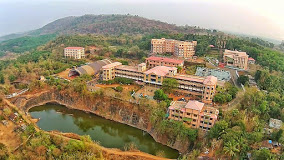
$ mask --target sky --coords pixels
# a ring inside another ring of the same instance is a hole
[[[279,40],[284,40],[284,0],[197,0],[0,0],[0,36],[37,29],[57,19],[69,16],[80,16],[86,14],[127,14],[138,15],[146,18],[163,21],[168,23],[180,25],[199,26],[203,28],[215,29],[219,30],[271,38]]]

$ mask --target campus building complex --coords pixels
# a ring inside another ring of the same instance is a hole
[[[67,58],[71,58],[78,59],[85,58],[85,52],[83,47],[66,47],[68,48],[64,48],[64,56]]]
[[[122,65],[118,62],[116,62],[102,67],[103,73],[103,80],[110,80],[116,77],[122,77],[131,79],[153,85],[160,86],[162,85],[165,78],[172,78],[177,80],[178,84],[178,91],[202,96],[202,101],[205,103],[211,103],[216,90],[217,78],[213,76],[202,77],[180,74],[177,73],[177,68],[175,67],[161,66],[157,66],[148,70],[146,68],[146,63],[142,63],[135,67],[126,65]]]
[[[102,79],[105,81],[114,79],[115,77],[115,67],[122,65],[122,63],[118,62],[113,62],[115,63],[111,63],[102,67],[102,71],[103,71],[102,75]]]
[[[210,130],[216,122],[219,112],[217,109],[209,106],[206,106],[204,103],[193,100],[188,101],[190,102],[186,102],[174,101],[169,108],[168,113],[169,113],[169,117],[167,118],[180,121],[192,128],[199,128],[205,130]]]
[[[247,70],[248,64],[248,58],[249,56],[245,53],[247,52],[243,52],[228,50],[226,49],[224,53],[223,52],[223,57],[224,63],[228,66],[230,66],[242,69]]]
[[[154,54],[156,54],[171,53],[177,57],[186,58],[184,59],[191,58],[195,53],[195,48],[197,44],[197,41],[190,41],[192,42],[184,41],[180,41],[171,39],[167,39],[163,38],[161,39],[152,39],[151,42],[151,52]]]
[[[148,68],[152,68],[157,66],[161,66],[176,67],[178,66],[183,67],[184,63],[184,61],[182,60],[168,58],[162,57],[158,57],[152,56],[148,58],[146,58],[146,61],[145,59]]]

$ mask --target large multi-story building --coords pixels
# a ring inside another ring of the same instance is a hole
[[[236,67],[242,69],[247,70],[248,62],[248,58],[249,56],[245,53],[247,52],[243,52],[228,50],[226,49],[224,53],[223,52],[223,57],[224,63],[228,66]]]
[[[85,58],[85,52],[83,47],[68,47],[64,48],[64,56],[70,58],[78,59]]]
[[[193,56],[195,53],[195,44],[197,44],[197,43],[182,41],[177,41],[175,44],[174,56],[175,55],[177,57],[189,58],[193,57]]]
[[[162,66],[175,67],[179,66],[183,67],[184,63],[184,61],[182,60],[175,59],[163,57],[158,57],[152,56],[147,58],[146,57],[146,61],[145,59],[148,68],[152,68],[158,66]]]
[[[152,39],[151,42],[151,52],[154,54],[171,53],[178,57],[185,58],[185,59],[190,58],[195,54],[195,48],[197,44],[197,41],[190,41],[192,42],[184,41],[180,41],[171,39],[167,39],[164,38],[160,39]]]
[[[119,62],[113,62],[115,63],[108,64],[102,67],[102,71],[103,71],[102,75],[102,79],[105,81],[114,79],[115,77],[115,67],[117,67],[123,64]]]
[[[180,74],[177,73],[177,68],[175,67],[161,66],[157,66],[146,71],[146,64],[144,63],[139,64],[138,67],[117,64],[110,64],[106,66],[108,67],[103,67],[103,77],[108,77],[103,80],[110,80],[116,77],[123,77],[143,82],[147,84],[153,84],[151,85],[161,86],[165,78],[172,78],[177,80],[178,84],[178,91],[202,96],[202,101],[205,103],[212,103],[212,99],[215,94],[217,82],[217,78],[213,76],[202,77]]]
[[[186,102],[174,101],[168,109],[169,117],[167,118],[180,121],[192,128],[199,128],[205,130],[210,130],[216,122],[219,112],[217,109],[209,106],[204,105],[204,103],[196,101],[197,100],[190,100],[187,104]]]

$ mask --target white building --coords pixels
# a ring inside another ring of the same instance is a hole
[[[64,56],[67,58],[71,58],[78,59],[85,58],[85,52],[83,47],[68,47],[64,49]]]

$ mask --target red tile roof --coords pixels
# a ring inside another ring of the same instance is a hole
[[[164,76],[168,74],[170,70],[175,70],[178,68],[174,67],[161,66],[157,66],[143,73],[148,74],[154,73],[156,75],[160,76]]]
[[[151,57],[146,58],[146,60],[151,60],[165,62],[171,63],[180,64],[184,62],[183,60],[174,59],[170,58],[160,57],[151,56]]]
[[[204,81],[203,84],[208,85],[216,85],[217,83],[217,78],[214,76],[207,76]]]
[[[250,61],[255,61],[255,59],[254,59],[250,57],[250,58],[247,59]]]
[[[204,103],[194,100],[191,100],[186,104],[185,108],[196,110],[197,110],[201,111],[204,105]]]
[[[64,49],[79,49],[77,50],[81,49],[85,49],[82,47],[67,47]]]

